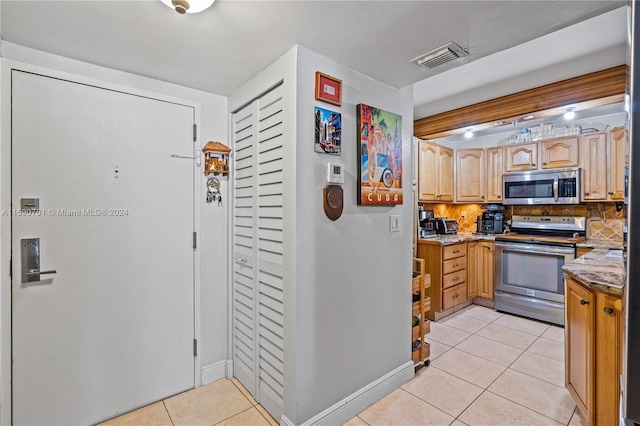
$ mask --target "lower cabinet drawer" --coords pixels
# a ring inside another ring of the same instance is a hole
[[[447,289],[442,291],[442,307],[444,311],[466,301],[467,299],[467,290],[466,285],[467,284],[463,283]]]
[[[442,287],[443,290],[457,285],[466,282],[466,269],[464,269],[459,271],[444,275],[443,274]]]
[[[467,256],[457,258],[444,261],[443,262],[442,274],[448,274],[452,272],[458,271],[466,268],[467,264]]]

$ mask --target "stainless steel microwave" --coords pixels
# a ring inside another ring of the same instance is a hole
[[[503,205],[534,205],[543,204],[547,205],[560,204],[579,204],[580,200],[581,185],[580,168],[574,168],[539,171],[507,173],[503,174]]]

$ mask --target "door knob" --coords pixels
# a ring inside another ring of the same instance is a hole
[[[55,270],[44,271],[36,270],[31,270],[26,272],[25,273],[25,274],[27,277],[36,276],[47,274],[54,274],[58,272]]]
[[[57,270],[46,270],[44,271],[40,270],[40,238],[30,238],[26,239],[21,239],[21,261],[22,283],[40,282],[40,275],[55,274]]]

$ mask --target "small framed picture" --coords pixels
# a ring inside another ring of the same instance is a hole
[[[342,86],[342,82],[343,81],[320,72],[316,72],[315,89],[315,99],[319,100],[339,106],[341,106]]]
[[[315,152],[337,155],[341,155],[341,114],[336,112],[327,110],[319,107],[315,107],[315,137],[314,148]]]

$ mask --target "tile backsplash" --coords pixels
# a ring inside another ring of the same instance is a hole
[[[508,206],[503,213],[509,220],[512,214],[527,215],[525,214],[538,215],[548,214],[555,216],[563,215],[568,216],[587,216],[587,238],[592,238],[616,241],[622,242],[622,211],[616,211],[616,203],[589,203],[587,204],[552,206]],[[425,203],[423,208],[433,210],[435,217],[445,217],[456,220],[460,232],[476,232],[476,218],[483,212],[482,204],[429,204]]]

